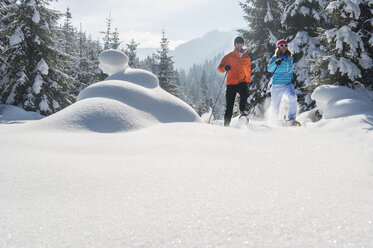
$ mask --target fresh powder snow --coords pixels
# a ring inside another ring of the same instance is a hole
[[[300,114],[297,119],[304,125],[299,128],[275,126],[264,120],[251,120],[248,126],[241,126],[235,118],[231,128],[203,123],[192,109],[161,89],[151,74],[129,68],[125,61],[120,68],[111,68],[109,61],[111,56],[125,57],[110,50],[104,63],[111,71],[109,79],[92,85],[81,92],[76,103],[48,117],[41,119],[14,106],[0,105],[0,247],[55,247],[261,247],[373,247],[373,105],[371,92],[335,86],[320,86],[311,97],[317,102],[317,111],[324,117],[319,121],[314,110]]]

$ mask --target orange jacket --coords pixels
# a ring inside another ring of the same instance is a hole
[[[242,82],[247,82],[248,84],[251,80],[251,61],[249,56],[244,52],[241,58],[240,57],[239,53],[235,48],[235,50],[224,56],[224,57],[220,63],[218,69],[219,72],[224,73],[225,71],[225,65],[229,65],[233,68],[232,69],[228,71],[227,76],[226,84],[229,85],[236,85]]]

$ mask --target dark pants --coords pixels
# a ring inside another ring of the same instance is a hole
[[[226,94],[226,107],[224,119],[224,126],[229,126],[232,117],[234,104],[236,95],[238,92],[240,96],[240,101],[239,108],[241,112],[245,111],[246,104],[248,96],[248,87],[246,82],[242,82],[237,85],[227,85]]]

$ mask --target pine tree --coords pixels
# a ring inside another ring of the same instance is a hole
[[[140,66],[139,68],[150,71],[154,74],[157,74],[158,69],[157,58],[156,60],[156,55],[154,53],[150,56],[149,54],[143,61],[140,62]]]
[[[111,41],[110,48],[114,49],[118,49],[120,45],[122,42],[121,43],[119,37],[119,33],[116,27],[115,30],[112,35]]]
[[[85,33],[80,30],[79,35],[79,58],[75,64],[79,70],[76,76],[77,76],[76,80],[78,81],[79,85],[76,92],[80,92],[84,88],[93,83],[99,81],[99,77],[100,73],[98,73],[98,61],[97,59],[99,54],[102,50],[101,45],[96,43],[91,40],[91,38],[87,38]]]
[[[56,27],[59,14],[55,11],[47,8],[46,5],[51,1],[45,0],[22,0],[15,3],[4,21],[9,23],[5,31],[8,38],[5,44],[5,55],[10,67],[5,68],[3,79],[0,84],[1,102],[18,106],[27,110],[36,111],[44,115],[51,114],[72,103],[75,99],[71,93],[74,86],[70,84],[73,80],[67,75],[63,73],[59,67],[58,57],[62,54],[54,49],[56,42],[55,34],[57,33]]]
[[[267,71],[267,65],[273,54],[277,40],[281,37],[283,37],[285,32],[280,22],[284,7],[284,1],[272,0],[246,0],[246,2],[240,4],[245,13],[244,18],[248,25],[249,26],[247,30],[241,29],[239,31],[244,38],[247,46],[247,53],[252,59],[251,64],[252,68],[251,77],[251,82],[249,86],[248,110],[252,113],[259,115],[263,114],[265,101],[270,95],[270,87],[268,87],[269,75],[270,75]]]
[[[362,84],[368,87],[372,87],[373,65],[372,61],[373,55],[372,51],[373,41],[372,34],[373,2],[368,0],[353,1],[347,0],[337,0],[335,1],[329,1],[326,10],[330,13],[332,24],[329,28],[320,30],[320,37],[322,44],[325,46],[326,56],[320,56],[316,61],[317,65],[320,69],[321,73],[315,75],[314,83],[314,87],[322,84],[345,85],[343,86],[353,87],[356,85]]]
[[[317,55],[322,55],[323,53],[320,48],[320,43],[317,38],[318,34],[317,30],[321,27],[325,27],[329,21],[327,14],[323,11],[325,7],[325,0],[318,0],[296,1],[288,0],[283,2],[284,4],[284,11],[281,18],[281,23],[285,33],[281,38],[286,39],[289,43],[289,48],[293,54],[294,62],[293,70],[294,74],[293,84],[294,84],[297,91],[298,99],[298,103],[300,104],[301,110],[305,111],[313,107],[313,103],[306,88],[311,82],[311,73],[317,73],[317,69],[312,62],[312,59]]]
[[[106,19],[106,31],[99,32],[105,35],[104,36],[103,39],[104,43],[104,50],[110,49],[112,44],[112,40],[113,32],[111,31],[112,27],[112,22],[111,13],[109,13],[109,17],[107,18]]]
[[[67,8],[67,10],[65,14],[65,19],[64,24],[61,31],[62,31],[62,46],[63,44],[62,51],[68,54],[74,56],[76,52],[74,48],[75,45],[77,40],[76,37],[76,32],[73,26],[72,25],[71,18],[72,20],[72,15],[69,8]]]
[[[175,74],[175,71],[173,67],[173,63],[172,56],[168,56],[169,50],[169,42],[167,38],[165,36],[165,32],[164,29],[162,32],[162,36],[160,44],[161,44],[161,50],[157,50],[157,54],[155,56],[158,62],[157,65],[157,71],[156,75],[158,76],[160,87],[177,97],[181,96],[180,95],[180,88],[177,84],[176,82],[177,78]]]
[[[203,114],[208,112],[210,108],[210,101],[208,91],[208,87],[207,76],[205,70],[203,70],[202,75],[200,81],[200,94],[199,98],[198,111],[197,111],[200,116],[204,115]]]
[[[125,53],[128,57],[129,58],[129,62],[128,63],[131,68],[138,68],[140,67],[140,63],[138,58],[137,57],[137,52],[136,54],[137,47],[141,44],[137,43],[136,43],[134,39],[131,39],[130,43],[126,45],[127,47],[126,51],[125,49]]]
[[[80,61],[79,57],[79,53],[78,40],[79,42],[78,34],[72,24],[72,14],[68,8],[64,15],[65,18],[63,26],[59,29],[57,33],[58,37],[58,49],[63,52],[59,58],[59,64],[61,65],[62,71],[72,78],[74,79],[75,88],[72,92],[76,97],[80,91],[81,87],[79,86],[78,77],[79,72],[80,74],[79,65]]]

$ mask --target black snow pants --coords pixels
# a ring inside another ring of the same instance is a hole
[[[236,85],[227,85],[226,94],[226,107],[224,119],[224,126],[229,126],[231,121],[235,99],[237,92],[240,96],[240,99],[239,108],[241,112],[245,111],[246,104],[248,96],[248,87],[246,82],[242,82]]]

